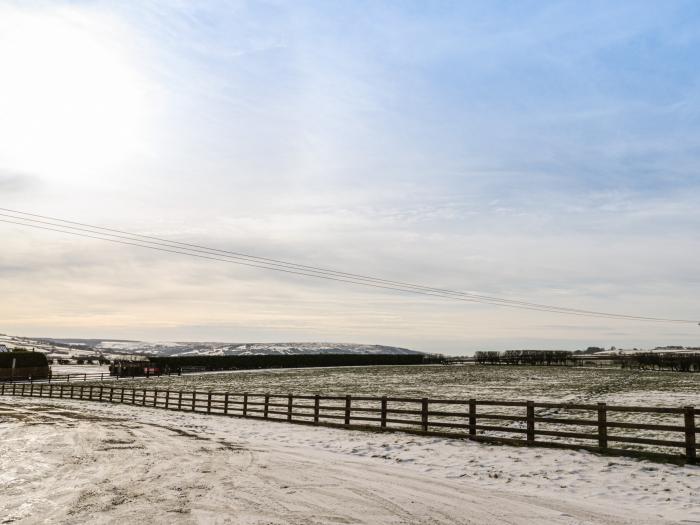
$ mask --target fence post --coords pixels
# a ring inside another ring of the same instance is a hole
[[[170,391],[171,390],[167,389],[166,388],[165,408],[166,409],[170,408],[169,407],[169,403]]]
[[[207,412],[208,414],[211,413],[212,397],[212,392],[210,391],[208,392],[207,403]]]
[[[80,398],[78,399],[82,400],[84,397],[84,391],[85,387],[84,385],[80,385]]]
[[[109,402],[112,403],[113,403],[113,395],[114,391],[113,387],[110,387],[109,390],[110,390],[109,395]]]
[[[33,382],[31,382],[30,383],[30,391],[29,396],[32,397],[33,397],[34,393],[34,386]],[[30,380],[31,381],[31,377]]]
[[[422,430],[425,432],[429,431],[428,430],[428,399],[423,397],[422,401],[421,414],[422,426]]]
[[[527,443],[532,444],[535,440],[535,420],[534,401],[526,401],[526,424],[527,430],[526,439]]]
[[[386,428],[387,410],[387,396],[382,396],[381,401],[380,425],[382,429]]]
[[[476,436],[476,423],[477,419],[476,412],[476,399],[469,399],[469,429],[468,431],[470,436]]]
[[[248,394],[249,393],[244,393],[243,396],[243,417],[246,417],[247,415]]]
[[[182,407],[182,391],[179,391],[178,396],[178,411],[181,411]]]
[[[136,389],[134,388],[132,388],[132,399],[131,404],[134,405],[135,405],[135,401],[136,395],[135,396]]]
[[[142,406],[145,406],[146,404],[146,391],[145,387],[142,392]]]
[[[229,396],[229,394],[227,391],[224,395],[224,415],[228,415]]]
[[[71,384],[70,394],[70,398],[73,399],[74,397],[74,392],[75,394],[74,388],[75,390],[75,385],[73,384]]]
[[[124,397],[125,391],[124,387],[121,388],[120,397],[120,404],[124,404]]]
[[[155,407],[157,406],[158,390],[156,387],[154,390],[153,403],[153,407]]]
[[[696,451],[696,440],[695,421],[694,412],[695,410],[693,406],[686,406],[684,409],[685,431],[686,459],[688,464],[695,464],[697,460]]]
[[[314,401],[314,424],[318,424],[319,422],[320,410],[320,398],[319,394],[315,394]]]
[[[292,421],[292,415],[293,395],[289,393],[288,398],[287,415],[287,419],[288,421]]]
[[[192,412],[195,412],[196,410],[196,388],[192,393]]]
[[[266,393],[264,397],[264,418],[268,418],[269,402],[269,393]]]
[[[345,419],[344,421],[345,425],[349,425],[350,423],[351,409],[351,395],[347,394],[349,395],[346,395],[345,406]]]
[[[607,410],[606,403],[601,402],[597,404],[598,408],[598,445],[600,449],[606,449],[608,445],[607,426]]]

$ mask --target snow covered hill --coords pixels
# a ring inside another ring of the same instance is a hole
[[[202,355],[271,355],[280,354],[284,355],[319,354],[416,354],[420,352],[402,348],[389,346],[343,343],[328,343],[310,342],[288,343],[244,343],[188,342],[175,342],[151,343],[147,342],[101,341],[95,348],[103,351],[112,352],[116,351],[134,354],[163,355],[167,356]]]
[[[278,343],[233,343],[211,342],[154,342],[119,340],[32,338],[12,336],[0,334],[0,344],[4,344],[9,348],[21,348],[43,352],[58,358],[63,357],[70,358],[103,356],[109,358],[121,355],[149,355],[172,356],[213,355],[281,355],[318,354],[418,354],[422,353],[404,348],[390,346],[344,343],[304,342]]]

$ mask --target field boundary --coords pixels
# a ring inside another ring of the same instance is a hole
[[[697,464],[696,417],[700,411],[693,406],[677,407],[646,407],[609,405],[605,403],[588,404],[521,401],[464,400],[386,396],[248,393],[115,387],[102,385],[1,383],[0,395],[78,400],[113,403],[195,413],[361,430],[394,431],[415,434],[469,439],[482,442],[585,450],[597,453],[683,462]],[[678,418],[677,424],[662,424],[611,420],[608,416],[616,414],[637,415],[642,414]],[[567,411],[566,417],[551,417],[541,412]],[[568,416],[570,412],[596,416],[587,418]],[[675,435],[678,439],[667,439],[666,434]],[[609,446],[618,442],[622,447]]]

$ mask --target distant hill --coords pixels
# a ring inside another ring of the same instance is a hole
[[[225,343],[193,342],[153,343],[134,341],[130,342],[120,341],[101,341],[95,348],[103,351],[112,352],[116,351],[132,354],[143,354],[169,356],[211,355],[289,355],[312,354],[389,354],[394,355],[419,354],[422,353],[399,347],[346,343],[297,342],[287,343]]]
[[[0,335],[0,344],[4,344],[10,348],[18,347],[66,358],[129,355],[186,356],[207,355],[289,355],[312,354],[383,354],[396,355],[423,354],[421,352],[399,347],[380,345],[345,343],[305,342],[271,343],[233,343],[211,342],[153,342],[122,340],[43,338],[34,338]]]

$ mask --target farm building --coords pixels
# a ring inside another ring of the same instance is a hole
[[[50,372],[48,362],[45,354],[38,352],[14,351],[0,353],[0,380],[36,378],[37,379],[49,377]]]

